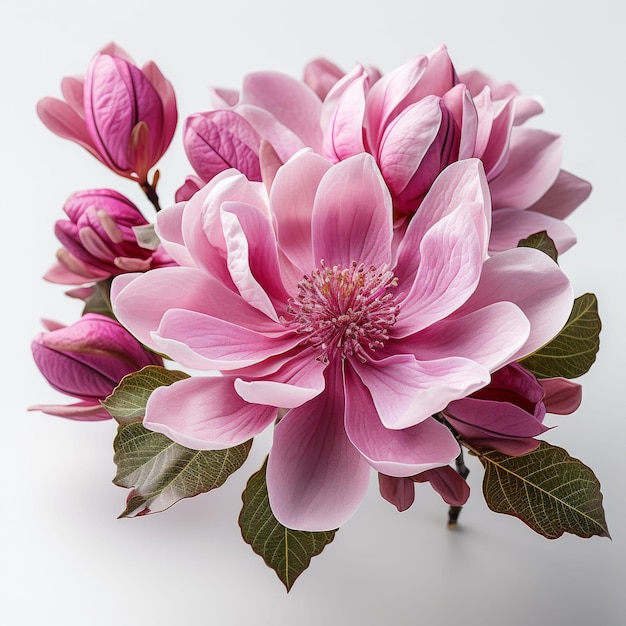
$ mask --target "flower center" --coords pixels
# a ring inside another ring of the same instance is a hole
[[[392,290],[398,284],[393,272],[384,269],[380,270],[373,266],[366,269],[362,263],[352,262],[349,268],[326,267],[322,260],[321,268],[313,271],[310,276],[305,275],[299,283],[297,296],[290,299],[287,310],[292,317],[287,323],[296,326],[296,332],[307,336],[308,343],[321,349],[322,353],[318,358],[325,362],[338,353],[344,358],[354,356],[365,362],[369,352],[382,348],[389,337],[388,331],[395,324],[400,308],[395,302]]]

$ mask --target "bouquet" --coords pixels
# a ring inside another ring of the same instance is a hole
[[[376,471],[381,496],[400,512],[412,506],[417,484],[428,483],[448,506],[448,525],[453,528],[469,495],[464,452],[477,458],[484,469],[483,496],[491,510],[516,517],[536,532],[552,540],[564,534],[608,536],[599,483],[591,469],[547,440],[555,416],[575,412],[582,399],[578,378],[590,370],[599,348],[600,321],[594,294],[575,294],[558,260],[577,240],[565,220],[590,194],[590,183],[562,169],[562,137],[525,124],[544,109],[540,100],[475,70],[459,74],[444,45],[385,74],[374,66],[358,65],[348,73],[324,57],[308,63],[301,80],[275,71],[249,73],[238,90],[214,87],[207,108],[184,121],[183,144],[190,171],[172,199],[159,199],[157,163],[171,144],[178,120],[174,88],[152,61],[140,68],[123,49],[111,43],[94,56],[84,77],[63,78],[62,99],[44,98],[38,104],[39,117],[51,131],[82,146],[112,171],[139,184],[147,200],[142,210],[117,190],[100,188],[72,192],[54,229],[62,247],[44,279],[67,287],[66,295],[84,301],[82,316],[69,326],[50,321],[32,343],[33,359],[52,387],[75,400],[71,404],[31,406],[50,414],[81,421],[116,420],[114,484],[129,490],[122,518],[161,512],[180,500],[216,489],[245,463],[255,436],[271,428],[272,440],[265,462],[248,480],[238,521],[243,538],[289,588],[358,508]]]

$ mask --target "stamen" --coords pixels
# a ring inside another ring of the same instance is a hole
[[[353,262],[348,268],[326,267],[322,259],[321,268],[314,270],[310,276],[305,275],[299,283],[297,296],[289,300],[287,310],[291,319],[282,321],[287,325],[296,327],[296,332],[305,335],[309,345],[321,348],[320,360],[327,362],[338,353],[342,358],[355,357],[365,362],[369,353],[381,348],[389,338],[389,329],[395,324],[400,307],[396,304],[391,290],[398,285],[393,272],[372,266],[366,269],[363,263]]]

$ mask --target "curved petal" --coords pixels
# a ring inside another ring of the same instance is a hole
[[[242,399],[234,390],[232,378],[219,376],[197,376],[178,381],[168,386],[160,387],[153,391],[148,400],[143,425],[148,429],[165,435],[180,445],[196,450],[224,449],[238,445],[252,438],[264,430],[276,418],[277,410],[273,407],[249,404]]]
[[[530,332],[530,323],[519,307],[510,302],[496,302],[459,317],[454,316],[441,321],[418,333],[402,340],[402,349],[412,353],[420,362],[436,359],[446,355],[468,358],[480,364],[492,372],[510,361],[512,357],[527,340]]]
[[[415,496],[415,487],[413,481],[409,478],[400,478],[389,476],[379,472],[378,474],[379,490],[382,497],[387,501],[395,506],[399,512],[405,511],[413,504]]]
[[[327,371],[326,391],[299,407],[290,410],[277,425],[267,467],[267,482],[270,506],[278,521],[288,528],[311,531],[322,531],[338,528],[352,516],[366,494],[369,485],[370,467],[347,438],[344,427],[344,400],[343,385],[339,368],[330,366]]]
[[[534,211],[519,209],[499,209],[493,212],[493,223],[489,247],[490,253],[498,252],[517,247],[520,240],[542,231],[547,231],[548,236],[553,240],[560,255],[572,247],[576,242],[576,236],[571,227],[562,221]]]
[[[531,205],[528,209],[534,211],[559,219],[564,219],[570,215],[579,205],[587,199],[591,192],[591,184],[584,180],[564,170],[561,170],[555,182],[548,190],[535,204]]]
[[[392,222],[392,210],[389,192],[371,155],[363,154],[349,158],[331,167],[321,180],[315,200],[312,218],[313,255],[316,263],[323,259],[328,267],[336,266],[347,269],[354,261],[379,268],[387,266],[391,260]]]
[[[444,409],[450,402],[464,397],[486,385],[490,379],[489,371],[481,365],[469,359],[460,357],[449,357],[423,362],[417,361],[412,355],[398,354],[380,360],[362,363],[356,359],[351,359],[350,363],[371,395],[375,407],[383,426],[389,429],[399,430],[413,426],[427,419],[432,415]]]
[[[195,263],[185,244],[182,231],[182,221],[186,202],[179,202],[159,212],[156,219],[155,231],[159,238],[164,248],[179,265],[193,267]]]
[[[540,379],[539,382],[544,390],[545,395],[543,401],[547,412],[562,415],[570,414],[578,409],[582,401],[582,385],[564,378],[549,378],[547,379]]]
[[[28,411],[40,411],[47,414],[74,420],[79,421],[101,421],[111,419],[111,414],[99,404],[95,404],[91,402],[84,401],[68,405],[51,405],[47,404],[41,405],[36,405],[28,407]]]
[[[465,305],[453,316],[458,317],[498,301],[508,301],[517,305],[530,322],[530,334],[523,346],[514,354],[510,361],[517,360],[531,353],[552,339],[562,329],[570,314],[573,304],[573,291],[568,279],[555,262],[544,253],[532,248],[521,247],[499,253],[484,262],[481,279],[476,290]]]
[[[447,464],[459,454],[460,448],[450,430],[430,417],[414,426],[397,430],[390,430],[384,426],[370,394],[359,378],[347,366],[345,374],[346,410],[345,424],[347,436],[372,467],[388,476],[405,477]]]
[[[536,202],[554,183],[559,173],[562,156],[562,142],[560,136],[536,129],[521,127],[514,127],[511,132],[510,149],[508,161],[501,174],[490,182],[493,208],[525,208]]]
[[[311,238],[311,223],[314,200],[321,179],[331,166],[324,158],[310,151],[304,151],[297,154],[278,170],[270,194],[270,204],[274,213],[279,246],[286,256],[306,274],[312,269],[313,261]]]

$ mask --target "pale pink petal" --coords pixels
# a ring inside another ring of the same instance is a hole
[[[534,211],[519,209],[498,209],[493,212],[493,222],[489,248],[491,253],[499,252],[517,247],[520,240],[542,231],[547,231],[548,236],[553,240],[560,255],[572,247],[576,242],[576,236],[571,227],[562,221]]]
[[[360,76],[355,81],[351,82],[338,101],[335,111],[325,127],[322,152],[325,156],[334,162],[340,161],[348,157],[365,151],[363,140],[363,119],[365,108],[365,95],[368,78],[364,69]]]
[[[178,381],[171,385],[157,388],[149,397],[143,424],[147,429],[164,434],[178,444],[196,450],[224,449],[238,445],[252,438],[264,430],[276,417],[278,410],[272,407],[248,404],[235,392],[232,377],[210,376],[197,376]]]
[[[98,280],[99,276],[92,276],[91,274],[79,273],[72,271],[62,263],[55,263],[43,276],[44,280],[57,284],[74,285],[79,285],[94,280]],[[102,278],[106,278],[106,276],[103,272]]]
[[[442,120],[442,112],[439,98],[430,96],[408,107],[386,127],[378,148],[377,160],[384,176],[392,192],[397,195],[404,191],[415,175],[423,159],[439,132]]]
[[[321,132],[319,124],[321,109],[321,101],[311,89],[301,81],[287,75],[277,72],[266,71],[249,74],[244,78],[241,92],[240,105],[252,105],[265,110],[272,114],[281,124],[290,129],[308,146],[319,153],[321,149]]]
[[[539,382],[543,388],[545,393],[543,401],[547,412],[562,415],[570,414],[578,409],[582,401],[582,385],[564,378],[549,378],[547,379],[540,379]]]
[[[368,390],[348,367],[345,374],[346,411],[345,424],[347,436],[374,469],[390,476],[401,477],[411,476],[420,472],[447,464],[459,454],[460,448],[450,430],[438,422],[429,417],[417,425],[399,430],[390,430],[384,426]]]
[[[353,262],[379,267],[388,265],[391,259],[392,217],[391,200],[389,192],[371,155],[361,154],[343,161],[331,168],[321,180],[315,200],[312,218],[313,255],[316,261],[323,259],[328,267],[336,266],[347,269]]]
[[[494,117],[491,126],[491,130],[486,148],[480,157],[483,163],[488,180],[492,180],[500,174],[508,162],[509,154],[509,150],[515,107],[513,99],[509,99],[501,109]]]
[[[321,360],[315,359],[310,350],[305,350],[300,356],[291,358],[276,372],[263,379],[246,381],[238,378],[235,382],[235,389],[244,400],[258,404],[264,404],[286,408],[293,408],[305,403],[321,393],[325,387],[324,371],[327,367]]]
[[[267,482],[270,506],[278,521],[286,527],[299,530],[320,531],[335,529],[345,523],[354,513],[365,496],[369,485],[370,467],[349,441],[344,428],[344,401],[341,377],[338,366],[327,376],[327,390],[301,406],[290,410],[276,426],[267,468]]]
[[[446,216],[467,204],[480,203],[483,207],[482,214],[477,215],[474,223],[480,246],[486,245],[491,219],[491,205],[488,185],[481,162],[477,159],[469,159],[451,164],[438,176],[422,203],[419,210],[410,222],[398,250],[398,260],[394,271],[401,285],[412,283],[420,263],[419,249],[425,233]]]
[[[508,301],[518,305],[530,322],[530,335],[524,344],[510,360],[516,360],[530,354],[549,341],[562,329],[570,314],[573,303],[573,290],[566,276],[554,261],[546,254],[533,248],[521,247],[498,253],[485,262],[478,287],[468,301],[456,315],[460,316],[498,301]]]
[[[370,393],[380,420],[386,428],[397,430],[413,426],[427,419],[432,415],[444,409],[450,401],[464,397],[486,385],[490,379],[489,371],[481,365],[467,358],[452,356],[429,361],[418,362],[412,355],[398,354],[380,360],[363,363],[356,359],[351,359],[350,363]]]
[[[559,173],[562,156],[562,142],[560,136],[537,129],[521,127],[514,127],[511,132],[509,157],[506,165],[498,177],[489,182],[494,208],[525,208],[538,201],[554,183]]]
[[[550,188],[535,204],[531,205],[528,209],[534,211],[559,219],[564,219],[570,215],[579,205],[587,199],[591,192],[591,185],[586,181],[564,170],[561,170],[555,182]]]
[[[157,215],[157,221],[155,227],[155,231],[159,238],[164,248],[177,263],[182,266],[189,266],[193,267],[195,263],[184,242],[182,230],[182,221],[186,202],[179,202],[161,211]]]
[[[151,333],[151,342],[157,346],[159,351],[188,367],[204,370],[226,370],[235,369],[258,363],[267,358],[281,354],[292,348],[301,341],[301,337],[294,332],[290,332],[278,323],[269,326],[270,320],[251,328],[244,325],[250,318],[248,310],[255,310],[240,301],[238,308],[229,308],[223,300],[216,317],[202,313],[181,309],[171,309],[166,311],[157,330]],[[221,317],[227,317],[228,321]]]
[[[446,216],[426,232],[420,243],[419,249],[420,263],[412,283],[402,285],[402,289],[408,289],[405,294],[400,293],[397,299],[400,309],[397,322],[393,328],[393,337],[401,337],[411,335],[442,319],[460,307],[474,291],[480,278],[480,273],[486,250],[481,244],[481,233],[477,232],[475,224],[484,214],[483,204],[474,203],[469,205],[461,206],[455,211]]]
[[[270,201],[275,217],[278,243],[285,255],[305,273],[311,271],[313,264],[313,258],[311,240],[311,219],[315,195],[321,179],[331,166],[329,162],[310,151],[303,151],[292,158],[277,172],[275,182],[270,193]]]
[[[92,402],[83,401],[68,405],[47,405],[49,404],[36,405],[28,407],[28,411],[40,411],[47,414],[66,418],[78,421],[99,421],[111,419],[110,413],[99,404],[95,404]]]
[[[343,70],[326,58],[317,58],[306,64],[303,75],[303,80],[318,96],[323,101],[334,84],[344,76]]]
[[[84,119],[84,77],[80,76],[81,77],[64,77],[61,82],[61,89],[63,96],[66,101],[80,117]]]

